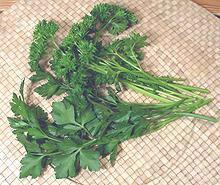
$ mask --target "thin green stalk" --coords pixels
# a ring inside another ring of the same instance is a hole
[[[178,84],[168,84],[172,87],[175,88],[180,91],[185,92],[187,94],[200,99],[204,99],[204,97],[194,93],[190,91],[184,89],[178,86]]]
[[[160,93],[158,94],[164,95],[170,98],[172,99],[170,100],[178,101],[182,99],[180,98],[179,98],[170,94],[167,93],[159,90],[155,90],[155,92]],[[151,87],[144,86],[137,84],[132,83],[132,84],[137,86],[143,89],[149,90],[153,91],[155,89],[149,88]]]
[[[122,60],[140,72],[145,76],[146,76],[154,81],[159,85],[161,85],[167,87],[169,86],[180,91],[182,91],[189,94],[190,95],[191,95],[198,98],[203,98],[203,97],[197,94],[193,93],[188,90],[185,89],[189,89],[191,88],[193,90],[201,91],[205,93],[208,93],[208,91],[204,89],[200,88],[196,88],[190,87],[184,85],[178,84],[173,84],[165,82],[162,81],[156,78],[144,71],[143,71],[139,68],[127,60],[119,54],[117,53],[110,53],[115,55],[117,56]]]
[[[157,126],[155,130],[153,130],[153,132],[158,130],[162,128],[171,122],[176,120],[179,119],[179,118],[184,116],[184,114],[192,114],[190,113],[201,107],[209,103],[211,101],[209,100],[205,100],[203,101],[199,101],[191,106],[192,107],[188,107],[187,110],[184,110],[186,111],[179,114],[175,114],[175,113],[165,120],[161,122],[160,123],[158,128]],[[196,118],[204,119],[204,117],[198,117]],[[207,116],[205,119],[207,120]],[[213,121],[215,121],[214,119]]]
[[[204,115],[192,113],[183,113],[185,112],[181,113],[182,112],[178,113],[178,112],[174,114],[184,116],[190,117],[197,118],[205,120],[212,122],[218,122],[219,120],[219,119],[212,117]]]
[[[170,103],[172,101],[170,100],[169,100],[160,96],[153,94],[141,88],[131,84],[132,83],[125,82],[121,82],[124,84],[128,87],[134,90],[135,91],[140,93],[144,95],[152,98],[159,101],[166,103]]]
[[[197,91],[202,93],[206,93],[206,94],[211,92],[209,90],[198,87],[189,86],[181,84],[176,84],[174,85],[182,88],[183,88],[187,90],[193,91]]]
[[[47,136],[49,135],[45,135],[47,139],[52,140],[57,142],[61,142],[63,141]]]
[[[89,132],[87,128],[80,124],[75,122],[75,123],[72,124],[76,125],[81,128],[88,134],[89,138],[93,139],[93,137],[90,132]]]
[[[38,128],[44,135],[47,139],[52,140],[58,142],[62,142],[62,141],[52,137],[48,136],[40,127],[40,125]]]
[[[83,148],[85,148],[91,145],[97,141],[97,139],[93,139],[87,142],[88,143],[83,144]]]
[[[122,60],[134,68],[139,71],[143,71],[141,69],[130,62],[119,54],[117,53],[112,53],[117,56]]]
[[[177,96],[183,98],[188,98],[190,97],[184,94],[178,93],[174,91],[172,91],[163,87],[161,87],[163,90],[169,93]]]
[[[155,77],[158,78],[159,80],[172,81],[185,81],[185,79],[178,78],[165,76],[160,76],[162,77]]]
[[[56,155],[61,154],[63,153],[61,152],[53,152],[51,153],[31,153],[32,155],[41,156],[43,157],[41,158],[48,156]]]
[[[191,96],[202,99],[203,97],[201,96],[184,89],[184,86],[182,87],[177,84],[172,84],[165,82],[160,81],[162,80],[156,80],[156,78],[155,78],[147,73],[148,72],[143,72],[139,70],[139,74],[140,72],[146,76],[146,74],[148,78],[152,79],[152,81],[148,79],[148,80],[145,82],[150,83],[148,82],[161,85],[163,89],[166,89],[169,93],[170,94],[161,91],[163,95],[168,95],[170,97],[175,97],[171,95],[171,91],[174,94],[183,98],[189,98],[189,96]],[[170,86],[175,89],[176,89],[181,92],[181,91],[186,93],[188,95],[181,94],[183,93],[178,93],[174,91],[167,89],[168,86]],[[125,68],[124,68],[119,65],[120,66],[115,67],[117,70],[117,68],[125,72],[132,73],[134,72],[132,71],[130,71]],[[96,57],[99,59],[103,61],[107,65],[111,64],[111,62],[99,57]],[[179,101],[179,98],[178,97],[174,98],[177,100],[178,99]],[[126,61],[125,59],[121,57],[124,61]],[[148,96],[150,95],[152,94],[148,94]],[[131,64],[132,66],[134,65],[132,64]],[[109,66],[113,67],[111,65]],[[157,99],[159,98],[157,97],[156,97]],[[137,73],[136,71],[135,73]],[[139,80],[141,80],[140,78]],[[155,96],[154,97],[155,99]]]

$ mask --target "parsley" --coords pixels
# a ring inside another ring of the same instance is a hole
[[[41,173],[42,169],[42,162],[43,156],[36,156],[27,154],[21,161],[22,166],[21,169],[20,178],[23,178],[28,176],[32,176],[34,178],[38,177]]]
[[[36,85],[34,91],[47,99],[57,95],[65,95],[64,99],[59,102],[54,101],[52,105],[52,120],[48,119],[48,116],[41,107],[27,104],[24,94],[24,80],[21,84],[19,92],[20,96],[14,93],[10,107],[15,116],[8,119],[10,125],[19,142],[25,147],[27,153],[21,162],[22,166],[20,173],[21,178],[29,176],[35,178],[41,175],[44,168],[48,165],[52,166],[55,171],[56,178],[65,178],[78,176],[81,168],[97,172],[100,168],[100,158],[108,156],[113,166],[117,156],[117,149],[121,142],[157,131],[173,121],[185,116],[216,122],[218,119],[194,113],[196,109],[208,104],[211,100],[205,97],[209,90],[182,84],[181,79],[170,77],[158,77],[142,70],[140,63],[144,56],[141,49],[147,45],[147,37],[133,32],[127,37],[104,44],[102,42],[102,36],[107,32],[113,35],[118,35],[138,22],[135,14],[120,6],[105,3],[96,5],[89,15],[85,15],[80,22],[74,24],[67,35],[60,44],[57,43],[55,34],[59,27],[55,22],[42,20],[37,24],[33,34],[33,41],[30,47],[29,66],[34,75],[29,79]],[[125,102],[118,97],[118,92],[131,89],[148,97],[154,99],[156,103],[141,104]]]

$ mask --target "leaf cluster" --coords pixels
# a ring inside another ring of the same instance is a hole
[[[140,63],[144,56],[141,50],[147,43],[146,37],[136,33],[131,33],[128,37],[116,40],[106,44],[102,44],[102,36],[107,32],[113,35],[119,34],[137,23],[137,18],[132,12],[120,6],[104,3],[95,6],[89,15],[85,15],[80,22],[74,24],[67,35],[60,44],[56,43],[55,33],[58,29],[57,24],[52,21],[48,22],[44,20],[38,23],[33,34],[33,41],[30,48],[30,69],[34,73],[30,80],[38,86],[33,90],[40,95],[48,99],[56,95],[67,94],[61,102],[53,102],[51,115],[53,120],[49,120],[47,115],[41,107],[27,104],[24,95],[24,80],[20,87],[20,95],[13,94],[11,109],[14,114],[14,118],[8,118],[11,127],[18,140],[25,148],[27,153],[21,162],[22,166],[20,174],[21,179],[28,176],[35,178],[39,176],[47,165],[53,166],[57,178],[76,177],[82,168],[97,172],[100,168],[100,159],[109,156],[110,161],[113,166],[118,153],[118,147],[123,141],[154,132],[164,127],[171,122],[185,116],[195,117],[215,122],[217,119],[193,113],[195,110],[209,103],[210,99],[205,98],[204,94],[209,92],[205,89],[184,85],[181,80],[171,77],[158,77],[142,70]],[[119,98],[118,93],[127,89],[131,89],[157,101],[157,103],[142,104],[126,102]],[[48,67],[44,69],[40,64],[44,61]],[[42,85],[38,85],[42,80],[46,82]]]

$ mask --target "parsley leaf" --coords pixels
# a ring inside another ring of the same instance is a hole
[[[57,150],[58,148],[57,143],[55,141],[47,140],[40,146],[48,153],[52,153],[52,152]]]
[[[87,168],[91,171],[98,171],[100,169],[99,154],[100,156],[99,152],[90,150],[81,150],[80,153],[80,166],[85,169]]]
[[[40,69],[39,62],[46,50],[49,39],[52,39],[58,29],[58,26],[55,22],[51,21],[47,22],[46,20],[41,20],[36,26],[33,35],[33,41],[30,48],[30,52],[29,59],[30,59],[29,64],[31,68],[32,71],[37,71]]]
[[[13,94],[13,98],[11,104],[10,102],[12,112],[17,116],[21,116],[24,119],[28,119],[28,107],[25,102],[20,98],[22,97],[17,96],[14,92]]]
[[[41,152],[41,150],[39,144],[34,140],[28,140],[26,136],[21,133],[17,133],[17,138],[19,142],[23,145],[28,153],[37,153]]]
[[[28,123],[18,118],[10,118],[9,116],[8,120],[10,124],[11,127],[15,129],[18,128],[22,128],[28,126]]]
[[[61,51],[62,50],[56,50],[53,54],[53,59],[51,63],[51,67],[55,73],[56,77],[59,79],[63,77],[66,77],[67,74],[72,71],[76,69],[76,61],[72,54],[68,53],[64,55]]]
[[[38,139],[47,138],[47,136],[40,130],[36,128],[29,128],[28,130],[28,134],[32,136],[34,139]]]
[[[37,87],[34,91],[38,93],[40,95],[47,98],[48,99],[52,97],[54,95],[59,95],[65,92],[65,91],[61,85],[55,81],[50,79],[49,78],[48,82],[42,85]]]
[[[52,104],[53,109],[52,114],[53,118],[57,124],[62,125],[74,123],[76,122],[75,120],[75,116],[74,107],[67,102],[56,102]]]
[[[41,165],[43,157],[44,156],[35,156],[28,154],[21,160],[21,162],[22,166],[20,170],[21,170],[20,173],[20,178],[23,178],[29,176],[29,175],[33,177],[34,178],[38,177],[41,173],[42,169],[42,163]]]
[[[77,174],[76,166],[77,156],[78,153],[73,153],[71,154],[57,155],[53,157],[52,162],[55,166],[56,177],[57,179],[69,177],[75,177]]]
[[[32,75],[29,79],[34,83],[38,82],[42,80],[49,79],[50,77],[51,76],[47,73],[41,70],[39,70],[35,73],[37,74]]]

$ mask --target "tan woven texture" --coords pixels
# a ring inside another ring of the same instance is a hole
[[[161,75],[168,75],[186,78],[186,83],[201,86],[209,89],[214,100],[211,104],[198,111],[205,114],[220,117],[220,20],[202,8],[188,0],[114,0],[113,2],[124,6],[135,12],[141,22],[122,35],[134,30],[147,35],[149,44],[145,49],[145,58],[141,66],[146,70]],[[169,125],[160,131],[140,138],[123,143],[114,168],[103,161],[103,168],[98,172],[81,171],[80,175],[72,179],[84,185],[171,185],[217,185],[220,181],[220,123],[213,124],[199,120],[184,118]],[[28,56],[29,48],[32,38],[32,32],[38,20],[45,19],[57,21],[60,26],[58,42],[68,31],[72,23],[80,20],[83,15],[91,10],[94,5],[103,1],[87,0],[21,0],[0,15],[0,95],[1,99],[0,104],[0,185],[6,185],[11,184],[16,185],[25,184],[53,184],[77,184],[69,180],[56,180],[52,169],[48,168],[41,177],[34,179],[29,178],[19,179],[20,160],[25,154],[24,148],[20,145],[11,131],[6,117],[12,115],[9,104],[13,92],[17,92],[22,79],[30,75],[28,63]],[[144,98],[128,91],[121,95],[125,100],[143,102]],[[41,102],[46,110],[51,110],[48,104],[41,100],[35,92],[30,98],[36,102]]]

